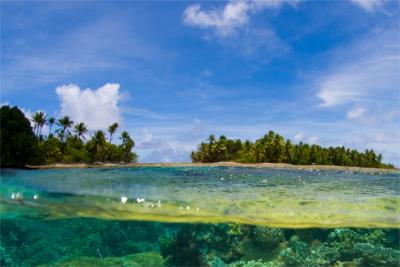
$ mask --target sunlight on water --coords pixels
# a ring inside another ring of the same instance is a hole
[[[86,217],[115,220],[140,220],[170,222],[203,222],[224,223],[231,222],[253,224],[275,227],[297,228],[318,227],[332,228],[337,227],[378,227],[395,228],[400,226],[400,188],[398,172],[384,173],[375,172],[370,173],[324,170],[301,170],[229,167],[134,167],[130,168],[112,168],[45,170],[30,171],[26,170],[4,170],[1,174],[1,213],[6,214],[35,215],[48,218],[63,218]]]

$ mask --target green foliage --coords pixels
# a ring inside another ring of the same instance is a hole
[[[35,137],[29,121],[17,107],[10,108],[9,106],[2,106],[0,110],[0,167],[22,167],[33,160],[37,149],[37,141]]]
[[[131,151],[135,144],[133,140],[128,133],[128,132],[125,131],[121,133],[121,135],[120,139],[122,139],[122,143],[119,147],[119,148],[121,152],[120,156],[121,161],[128,162],[135,162],[137,159],[137,155],[131,152]]]
[[[47,123],[49,126],[48,138],[50,138],[52,135],[52,128],[55,122],[56,121],[54,117],[50,117],[49,119],[48,117]]]
[[[34,130],[36,134],[40,139],[41,135],[41,131],[46,122],[46,115],[43,113],[45,112],[39,111],[41,112],[36,112],[32,117],[32,121],[33,121],[35,125],[34,126]]]
[[[91,163],[93,163],[97,161],[101,161],[99,162],[105,161],[105,157],[106,155],[105,151],[106,143],[105,135],[103,131],[96,131],[93,136],[91,140],[86,144],[86,147],[88,152],[88,156]]]
[[[65,137],[69,135],[70,135],[69,127],[70,128],[71,128],[73,124],[73,122],[68,116],[64,116],[58,120],[58,125],[62,127],[59,129],[58,129],[60,141],[63,142]]]
[[[86,125],[82,122],[77,124],[76,124],[74,128],[74,131],[76,135],[79,139],[84,138],[84,134],[88,131]]]
[[[11,108],[4,106],[1,109],[1,128],[0,132],[1,140],[1,156],[0,161],[1,167],[22,167],[28,164],[37,165],[44,164],[67,163],[84,163],[107,162],[137,162],[137,155],[132,152],[134,145],[134,141],[125,130],[121,135],[121,144],[117,145],[107,141],[103,131],[96,131],[90,140],[84,143],[85,135],[88,131],[87,126],[82,122],[75,125],[73,129],[75,134],[73,137],[69,129],[73,127],[73,121],[67,116],[60,118],[57,125],[61,127],[56,130],[58,134],[58,138],[53,136],[51,128],[57,120],[54,118],[49,118],[42,112],[36,112],[31,119],[34,123],[34,132],[32,129],[29,121],[17,107]],[[109,127],[110,135],[110,142],[118,127],[118,123],[114,123]],[[48,136],[44,137],[41,132],[42,128],[46,123],[50,126]]]
[[[49,137],[49,138],[45,140],[38,145],[40,158],[38,163],[52,164],[60,162],[63,162],[63,152],[62,150],[63,146],[59,139],[54,137]]]
[[[311,145],[302,143],[294,144],[289,140],[285,140],[282,136],[270,130],[268,133],[254,142],[228,139],[222,135],[217,139],[212,134],[207,141],[200,144],[197,151],[192,152],[191,156],[193,162],[206,162],[235,161],[245,163],[260,163],[264,162],[279,163],[302,164],[336,165],[343,166],[354,166],[384,168],[393,168],[393,165],[382,163],[382,154],[376,155],[373,150],[367,150],[363,153],[341,147],[332,147],[326,148],[316,145]]]
[[[112,142],[112,138],[117,129],[118,129],[119,125],[118,123],[114,123],[110,125],[107,130],[108,130],[108,131],[110,135],[109,140],[110,144]]]

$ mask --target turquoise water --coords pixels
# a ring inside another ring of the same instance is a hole
[[[400,255],[399,235],[400,215],[400,184],[398,172],[362,172],[230,167],[133,167],[129,168],[109,168],[46,170],[2,170],[0,194],[1,208],[1,235],[0,260],[1,266],[35,266],[42,265],[67,266],[285,266],[398,266]]]

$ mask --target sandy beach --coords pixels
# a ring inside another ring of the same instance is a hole
[[[33,166],[35,165],[26,165],[26,169],[56,169],[79,168],[113,168],[136,167],[171,167],[175,166],[186,167],[193,167],[197,166],[210,167],[215,167],[217,166],[224,167],[269,168],[295,169],[302,170],[340,170],[345,171],[368,172],[366,173],[375,172],[399,172],[400,170],[396,168],[394,169],[373,168],[359,167],[346,166],[324,165],[297,165],[281,163],[249,163],[227,162],[205,163],[192,163],[178,162],[176,163],[103,163],[87,164],[83,163],[71,164],[64,164],[60,163],[56,164]]]

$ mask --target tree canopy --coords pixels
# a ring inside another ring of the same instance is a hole
[[[3,167],[22,167],[30,161],[31,161],[37,148],[37,141],[33,132],[30,122],[17,107],[10,108],[9,106],[2,106],[0,110],[0,166]]]
[[[289,140],[278,134],[270,130],[266,135],[254,142],[229,139],[222,135],[217,139],[214,135],[210,135],[207,141],[200,143],[197,151],[193,151],[191,155],[193,162],[208,162],[233,161],[247,163],[259,163],[268,162],[275,163],[308,164],[351,166],[385,168],[393,168],[393,165],[382,163],[382,155],[375,153],[372,149],[368,149],[363,152],[343,147],[322,147],[316,144],[311,145],[304,143],[294,144]]]
[[[32,129],[30,122],[17,107],[11,108],[4,105],[1,109],[1,129],[0,133],[1,137],[1,167],[22,167],[27,164],[38,165],[43,164],[66,163],[84,163],[107,162],[136,162],[137,156],[132,150],[134,146],[134,142],[127,131],[123,131],[120,136],[121,144],[111,144],[112,137],[116,132],[119,125],[114,122],[108,129],[110,134],[107,138],[105,132],[100,130],[93,133],[91,137],[86,141],[86,137],[88,130],[87,126],[83,121],[76,124],[67,116],[62,117],[57,120],[53,117],[47,118],[44,112],[36,112],[31,119],[34,125],[34,129]],[[49,127],[48,133],[43,134],[42,129],[46,123]],[[58,129],[55,130],[57,137],[53,136],[52,129],[55,124],[57,122]]]

